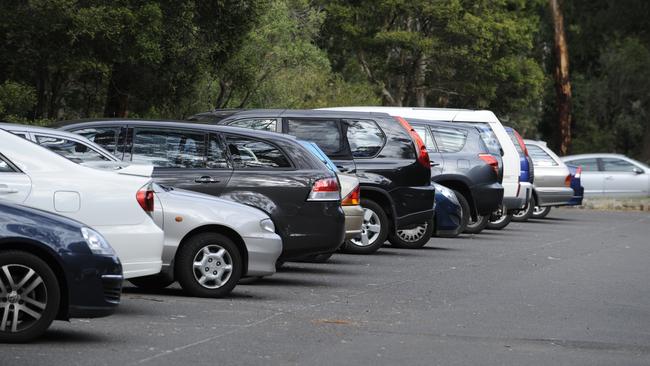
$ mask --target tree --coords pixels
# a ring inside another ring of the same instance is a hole
[[[554,51],[556,63],[554,75],[557,103],[557,115],[559,135],[559,148],[561,155],[566,155],[569,151],[571,143],[571,85],[569,75],[569,57],[565,31],[564,26],[564,19],[561,0],[549,0],[549,4],[553,22],[554,34]]]

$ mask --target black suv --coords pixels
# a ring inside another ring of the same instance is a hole
[[[309,110],[249,110],[236,113],[221,120],[219,124],[286,133],[316,143],[335,163],[341,172],[356,173],[360,181],[362,196],[361,204],[366,211],[361,236],[345,243],[344,250],[355,253],[372,253],[379,249],[388,238],[393,245],[401,247],[421,247],[427,243],[434,228],[430,224],[433,213],[435,191],[430,182],[430,166],[428,154],[422,141],[405,120],[397,120],[385,113],[373,113]]]
[[[279,261],[302,259],[314,255],[331,253],[337,250],[344,241],[344,215],[340,202],[340,192],[336,175],[294,138],[276,133],[269,133],[231,127],[159,121],[113,120],[70,124],[61,129],[80,134],[103,147],[120,159],[154,166],[153,179],[160,184],[208,194],[259,208],[269,214],[283,240],[283,250]]]
[[[423,139],[429,153],[431,161],[431,181],[440,184],[454,190],[462,208],[462,218],[461,229],[470,233],[480,232],[487,224],[489,215],[498,208],[502,201],[503,195],[503,188],[500,182],[502,165],[500,153],[500,145],[490,144],[490,136],[475,125],[413,119],[406,119]]]

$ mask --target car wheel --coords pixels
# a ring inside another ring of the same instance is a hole
[[[551,206],[542,207],[536,206],[535,207],[533,211],[532,216],[532,217],[536,219],[540,219],[544,218],[549,214],[551,210]]]
[[[388,228],[389,224],[386,214],[380,205],[371,200],[361,199],[361,205],[364,211],[364,217],[362,227],[362,232],[359,237],[353,238],[346,241],[342,248],[342,252],[354,254],[371,254],[377,251],[383,244],[386,240],[388,233]]]
[[[485,215],[477,215],[477,219],[473,219],[470,217],[467,225],[463,233],[474,234],[478,234],[483,231],[486,227],[489,221],[489,216]]]
[[[421,224],[406,228],[397,230],[394,232],[389,234],[388,239],[392,245],[392,246],[400,248],[414,249],[421,248],[428,243],[432,235],[434,227],[433,219]]]
[[[155,275],[128,279],[132,284],[139,288],[149,290],[157,290],[165,288],[172,284],[174,281],[160,274]]]
[[[242,276],[243,268],[242,256],[237,246],[226,236],[215,233],[201,233],[192,237],[180,248],[176,258],[175,271],[176,278],[184,291],[193,296],[218,298],[229,294]]]
[[[60,302],[60,287],[56,276],[47,263],[32,254],[20,251],[8,251],[0,254],[0,342],[26,342],[34,339],[42,335],[52,323],[58,313]]]
[[[500,230],[504,228],[511,222],[512,218],[512,214],[505,213],[505,209],[501,208],[494,212],[489,219],[486,229],[493,230]]]
[[[464,195],[459,192],[455,190],[454,191],[457,199],[461,207],[461,221],[458,233],[464,232],[468,225],[471,218],[471,210],[468,202]]]
[[[534,210],[536,206],[535,205],[535,199],[531,198],[528,204],[526,209],[518,211],[512,215],[512,221],[519,222],[524,222],[531,218],[533,215]]]

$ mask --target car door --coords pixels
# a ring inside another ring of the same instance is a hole
[[[648,187],[648,175],[645,170],[639,167],[634,164],[623,159],[612,157],[603,157],[601,159],[604,176],[604,195],[610,195],[631,196],[646,195]]]
[[[214,195],[219,195],[227,185],[232,173],[232,168],[228,161],[224,146],[219,135],[198,130],[154,127],[156,126],[140,126],[134,125],[132,131],[131,146],[125,149],[125,156],[131,155],[131,162],[141,164],[150,164],[154,166],[153,178],[158,184]]]
[[[583,158],[565,161],[565,163],[580,167],[582,168],[581,179],[581,183],[584,189],[584,193],[586,196],[603,195],[604,191],[605,177],[605,173],[599,167],[599,163],[597,158],[593,157],[594,158]]]
[[[444,167],[444,159],[442,155],[438,150],[437,145],[430,131],[428,126],[424,125],[416,124],[411,124],[413,128],[418,134],[424,143],[427,149],[429,155],[431,168],[431,177],[442,174]]]
[[[16,166],[3,156],[0,150],[0,199],[10,201],[16,203],[21,203],[25,201],[30,194],[32,185],[31,180],[28,175],[24,173]]]

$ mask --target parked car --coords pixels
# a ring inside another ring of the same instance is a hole
[[[336,175],[294,138],[280,134],[229,127],[175,122],[126,120],[107,120],[66,125],[63,129],[87,137],[124,161],[135,163],[148,162],[154,164],[153,179],[161,185],[208,194],[261,209],[270,216],[283,243],[283,249],[278,261],[297,260],[316,255],[335,252],[344,240],[345,230],[345,218],[341,203],[339,183]]]
[[[463,231],[463,210],[455,191],[437,183],[432,183],[436,190],[435,207],[435,213],[433,221],[434,230],[432,236],[438,237],[451,238],[458,237]]]
[[[567,164],[568,169],[569,168],[571,176],[571,187],[574,191],[574,195],[572,199],[569,203],[569,205],[582,205],[584,194],[584,188],[581,183],[582,169],[581,167]]]
[[[272,220],[261,210],[211,196],[154,184],[153,189],[156,201],[152,215],[155,222],[165,233],[162,270],[160,274],[130,279],[132,283],[141,288],[163,288],[178,280],[185,291],[193,296],[220,297],[230,293],[241,276],[260,277],[275,274],[275,264],[282,250],[281,238],[276,234]],[[0,127],[31,140],[73,161],[97,168],[117,169],[130,165],[121,161],[98,145],[74,133],[46,128],[14,124],[0,124]],[[195,263],[203,260],[202,252],[205,248],[212,253],[207,262],[222,267],[214,260],[221,249],[225,251],[218,255],[231,267],[217,268],[216,272],[221,273],[218,285],[215,277],[210,281],[192,275],[199,270]],[[194,242],[209,239],[210,244],[199,248]],[[187,262],[188,257],[198,257],[198,261]],[[185,266],[179,265],[185,259]]]
[[[540,218],[546,216],[553,206],[564,206],[569,204],[573,198],[574,192],[571,186],[571,175],[569,169],[560,159],[556,154],[547,147],[546,143],[542,141],[524,140],[534,165],[535,173],[533,200],[535,208],[532,213],[532,218]]]
[[[534,165],[530,156],[528,150],[522,137],[517,131],[510,127],[505,127],[506,130],[516,148],[520,158],[520,181],[528,182],[534,185]],[[526,209],[518,211],[513,214],[512,221],[521,222],[527,221],[532,216],[536,206],[532,195]]]
[[[96,231],[76,221],[54,214],[6,202],[0,200],[0,342],[24,342],[32,340],[43,334],[55,319],[103,317],[112,314],[120,302],[122,281],[122,268],[119,260],[109,243]],[[0,161],[0,178],[8,172],[6,164]]]
[[[162,265],[161,258],[163,247],[163,232],[154,222],[151,217],[154,207],[154,196],[151,187],[151,166],[128,167],[116,172],[103,171],[79,165],[47,149],[4,130],[0,129],[0,163],[3,168],[0,174],[0,199],[56,213],[83,222],[99,232],[108,240],[116,251],[122,263],[124,277],[128,279],[159,273]]]
[[[619,154],[584,154],[567,156],[561,158],[565,163],[581,167],[582,169],[582,178],[581,178],[585,196],[646,196],[650,195],[650,169],[647,165],[643,163]]]
[[[351,239],[346,242],[345,251],[366,254],[373,253],[381,247],[387,238],[396,247],[417,248],[427,244],[433,230],[430,223],[433,216],[434,189],[430,184],[430,165],[428,153],[421,139],[405,120],[393,118],[384,113],[362,113],[314,110],[248,110],[239,112],[221,120],[220,124],[289,134],[317,144],[343,173],[356,173],[361,185],[361,206],[365,209],[364,230],[359,239]]]
[[[500,151],[500,146],[496,143],[496,148],[492,143],[489,148],[486,142],[497,141],[493,138],[488,138],[492,132],[489,128],[484,128],[474,125],[414,119],[406,119],[422,138],[429,153],[431,164],[431,181],[452,189],[462,209],[460,225],[460,232],[479,233],[486,227],[490,214],[499,208],[503,199],[503,188],[500,183],[502,167]]]

